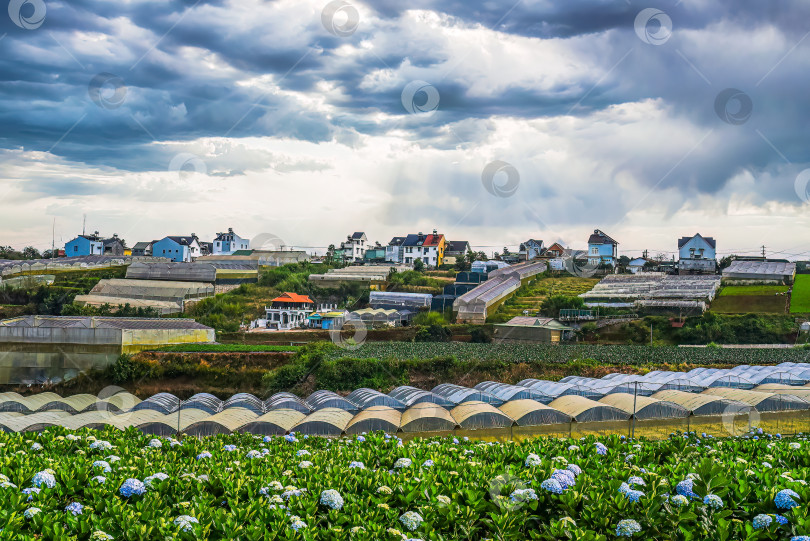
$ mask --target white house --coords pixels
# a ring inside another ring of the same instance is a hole
[[[239,250],[245,250],[249,249],[249,239],[245,239],[234,233],[233,228],[228,228],[228,233],[218,233],[213,241],[213,255],[230,255]]]
[[[169,259],[174,262],[190,262],[203,255],[198,237],[193,232],[191,236],[167,236],[160,240],[153,243],[152,250],[153,257],[164,257]]]
[[[289,292],[286,292],[281,295],[273,299],[270,307],[266,307],[266,324],[267,328],[278,330],[288,330],[300,328],[308,325],[308,316],[314,312],[315,304],[308,296]]]
[[[343,250],[343,258],[352,261],[362,261],[365,255],[367,240],[367,235],[363,232],[355,232],[351,235],[347,236],[347,240],[341,243],[341,250]]]
[[[407,237],[393,237],[386,247],[386,252],[385,261],[393,263],[403,263],[403,244]]]
[[[716,242],[714,238],[710,237],[704,237],[698,233],[691,237],[683,237],[678,240],[679,260],[678,268],[680,274],[714,274],[716,271]]]

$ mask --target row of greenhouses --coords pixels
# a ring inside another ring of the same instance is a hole
[[[478,389],[448,385],[425,391],[410,387],[400,387],[388,395],[367,389],[360,389],[343,398],[329,391],[320,391],[303,400],[292,395],[276,395],[263,402],[253,395],[241,394],[222,401],[210,395],[196,395],[185,402],[165,392],[141,401],[129,393],[121,392],[103,399],[84,394],[63,398],[51,393],[23,397],[5,392],[0,400],[0,429],[9,432],[39,431],[56,425],[70,429],[115,427],[121,429],[133,427],[150,434],[167,435],[181,433],[198,436],[239,432],[270,435],[293,432],[312,435],[335,436],[380,430],[416,434],[436,432],[505,429],[515,427],[559,427],[559,432],[571,431],[574,424],[585,424],[624,427],[630,422],[658,421],[679,426],[693,418],[727,418],[764,415],[793,416],[810,425],[810,386],[794,387],[780,384],[766,384],[755,390],[716,387],[697,393],[674,389],[660,390],[651,395],[612,393],[597,399],[575,394],[561,395],[546,404],[528,388],[487,382]]]

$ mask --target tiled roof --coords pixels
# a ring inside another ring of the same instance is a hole
[[[406,238],[407,237],[394,237],[389,241],[388,245],[393,246],[398,246],[402,245]]]
[[[692,237],[683,237],[679,239],[678,244],[678,248],[682,247],[691,240],[696,237],[700,237],[707,242],[708,245],[713,248],[716,248],[716,240],[711,237],[704,237],[698,233]]]
[[[191,244],[196,238],[189,236],[167,236],[166,238],[170,239],[178,244],[187,246]]]
[[[616,245],[619,243],[607,235],[603,232],[597,229],[593,234],[589,237],[588,244],[612,244]]]
[[[272,302],[285,302],[302,303],[306,303],[315,304],[307,295],[300,295],[296,293],[286,292],[278,297],[273,299]]]
[[[469,241],[454,241],[446,240],[447,248],[447,252],[466,252],[466,250],[469,245]]]
[[[354,232],[351,237],[352,239],[357,240],[362,238],[366,234],[363,232]]]
[[[444,234],[428,234],[422,246],[438,246],[443,238],[444,238]]]

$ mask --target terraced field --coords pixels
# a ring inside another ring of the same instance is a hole
[[[548,297],[556,295],[575,296],[591,290],[595,284],[599,282],[599,278],[584,278],[569,276],[567,277],[542,278],[531,284],[528,291],[524,293],[520,291],[509,301],[503,304],[497,312],[499,319],[502,317],[509,318],[523,315],[524,310],[528,310],[530,315],[534,315],[539,311],[543,301]]]
[[[721,289],[717,297],[711,304],[712,312],[733,314],[740,313],[769,313],[784,314],[787,300],[785,295],[780,295],[788,290],[788,286],[769,286],[760,285],[756,286],[726,286]]]

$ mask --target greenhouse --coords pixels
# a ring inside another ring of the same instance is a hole
[[[411,407],[402,414],[401,419],[400,430],[404,432],[416,433],[439,432],[445,432],[454,430],[457,425],[456,421],[449,411],[442,407],[435,404],[425,402],[417,404]]]
[[[203,410],[213,415],[221,410],[223,402],[213,395],[206,393],[199,393],[194,395],[189,399],[180,405],[180,409],[198,409]]]
[[[550,407],[570,416],[577,422],[625,421],[630,419],[630,414],[615,407],[592,400],[583,396],[567,395],[556,399],[549,404]]]
[[[519,382],[517,385],[527,387],[544,393],[554,398],[571,395],[576,396],[584,396],[584,397],[597,400],[606,394],[593,386],[587,386],[533,379],[526,379]]]
[[[451,415],[462,429],[473,430],[510,427],[514,421],[500,410],[488,403],[484,402],[467,401],[457,406],[451,410]]]
[[[431,392],[444,398],[452,404],[459,404],[472,401],[477,402],[485,402],[496,406],[501,405],[503,401],[489,393],[481,390],[469,388],[452,384],[440,384],[433,388]]]
[[[312,410],[302,399],[291,393],[283,392],[274,394],[264,402],[265,411],[269,411],[277,409],[292,409],[307,414],[311,412]]]
[[[521,426],[533,426],[569,423],[573,420],[570,415],[566,414],[537,401],[529,399],[519,399],[507,402],[499,408],[504,414],[515,421],[516,425]]]
[[[158,393],[137,404],[133,409],[135,411],[146,409],[151,409],[165,414],[176,411],[180,405],[180,400],[172,394],[168,393]]]
[[[401,386],[392,390],[388,395],[404,404],[408,407],[423,403],[435,404],[444,407],[453,407],[455,404],[443,397],[431,392],[409,386]]]
[[[345,431],[348,434],[358,434],[376,431],[383,431],[389,433],[395,433],[399,429],[402,416],[402,412],[390,407],[384,406],[373,406],[358,413],[347,425]]]
[[[366,388],[360,388],[350,393],[346,398],[346,400],[358,406],[362,411],[375,406],[384,406],[395,409],[403,412],[407,407],[404,403],[390,396],[375,390]]]
[[[682,406],[696,416],[721,416],[725,414],[739,415],[746,414],[752,409],[749,405],[739,401],[731,399],[727,399],[716,395],[688,393],[682,391],[672,390],[660,391],[652,396],[652,398],[669,401]]]
[[[326,390],[320,390],[313,393],[306,399],[305,404],[315,411],[327,408],[338,408],[353,413],[358,411],[358,407],[334,392]]]
[[[223,409],[238,408],[248,409],[260,415],[265,411],[264,403],[254,395],[247,393],[238,393],[223,402]]]
[[[684,407],[673,402],[652,398],[648,396],[635,396],[631,394],[621,393],[605,395],[599,402],[621,410],[626,413],[631,415],[638,420],[685,418],[689,416],[690,412]]]
[[[768,412],[782,411],[803,410],[810,409],[810,404],[797,396],[788,394],[776,394],[759,392],[747,390],[722,388],[715,388],[704,391],[703,395],[708,395],[717,396],[747,404],[753,407],[761,413]]]
[[[552,401],[552,397],[538,390],[517,385],[511,385],[489,381],[476,384],[475,389],[487,392],[503,402],[515,400],[528,399],[546,404]]]
[[[319,436],[340,436],[354,416],[353,414],[341,408],[331,407],[327,407],[315,411],[293,427],[292,431],[306,435]]]
[[[205,282],[211,284],[216,283],[216,269],[213,265],[200,263],[176,262],[156,263],[134,262],[127,269],[126,279],[135,280],[153,280],[187,282]]]
[[[214,415],[208,416],[204,419],[189,425],[184,429],[184,433],[194,436],[208,436],[218,434],[230,434],[247,423],[255,421],[258,416],[255,411],[245,408],[236,407],[226,409]]]
[[[306,418],[306,414],[294,409],[288,409],[278,408],[270,411],[239,427],[238,431],[248,433],[263,435],[283,435],[292,430],[294,426],[302,421]]]

